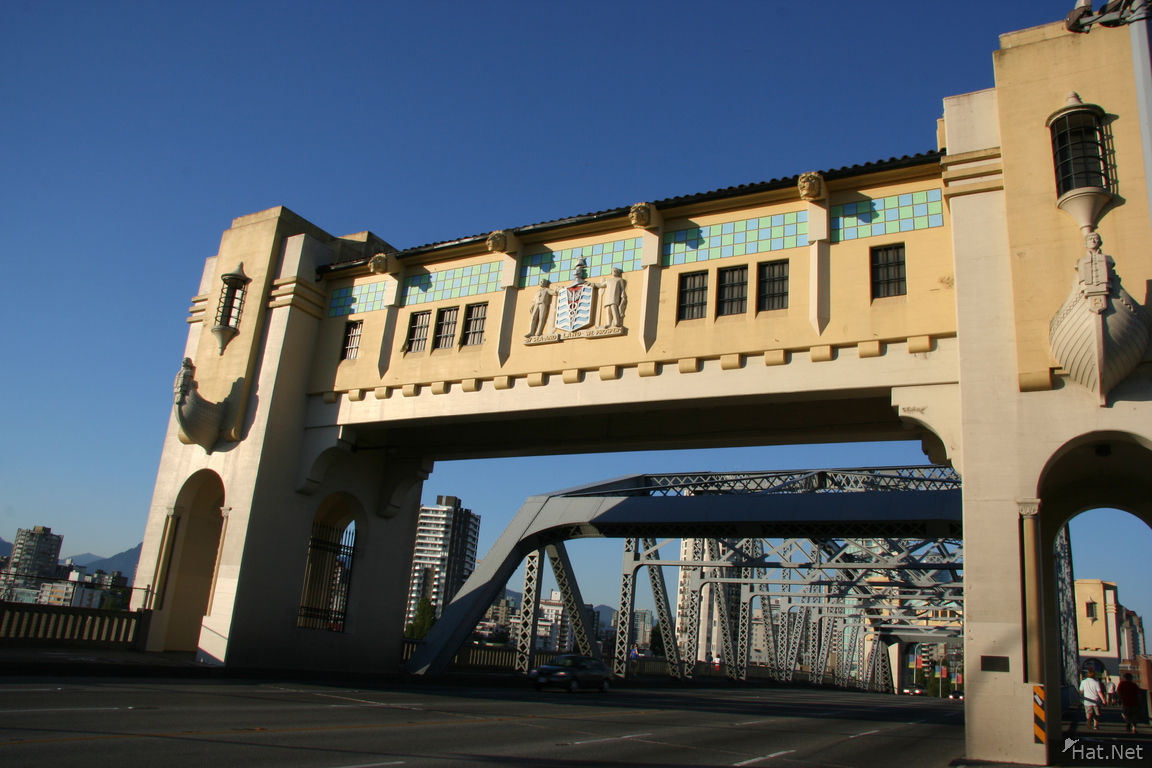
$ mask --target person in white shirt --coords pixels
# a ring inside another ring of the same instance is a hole
[[[1094,730],[1098,730],[1101,707],[1104,705],[1106,695],[1102,684],[1095,677],[1095,673],[1089,669],[1086,677],[1081,683],[1079,688],[1085,709],[1087,720]]]

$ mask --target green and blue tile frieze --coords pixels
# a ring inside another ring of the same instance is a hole
[[[357,285],[334,290],[330,303],[329,317],[337,317],[383,309],[385,296],[385,280],[373,283]]]
[[[808,245],[808,211],[793,212],[667,232],[663,236],[661,259],[662,267],[730,257],[763,253]]]
[[[406,277],[401,287],[401,305],[408,306],[448,299],[461,298],[495,292],[500,290],[501,262],[497,261],[476,265]]]
[[[832,206],[830,212],[830,242],[838,242],[876,236],[897,234],[905,232],[943,226],[943,206],[941,189],[923,191]]]
[[[571,272],[578,258],[583,257],[587,268],[587,277],[592,278],[610,275],[612,267],[618,267],[624,272],[641,270],[641,259],[642,237],[635,237],[599,244],[539,253],[522,257],[519,268],[518,285],[522,288],[538,285],[542,277],[554,282],[563,282],[571,279]]]

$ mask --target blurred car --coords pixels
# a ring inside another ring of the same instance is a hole
[[[907,695],[926,695],[926,690],[923,685],[916,683],[911,683],[903,687],[901,693]]]
[[[949,695],[949,699],[953,699],[964,700],[964,691],[960,689],[956,689],[951,691]]]
[[[599,689],[603,693],[609,691],[612,674],[607,666],[593,658],[575,654],[564,654],[556,656],[553,660],[530,671],[529,676],[536,690],[541,690],[550,685],[562,687],[573,694],[582,687]]]

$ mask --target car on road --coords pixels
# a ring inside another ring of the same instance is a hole
[[[949,695],[949,699],[964,700],[964,691],[960,689],[953,689]]]
[[[926,690],[923,685],[916,683],[911,683],[906,685],[902,689],[902,694],[909,695],[926,695]]]
[[[561,687],[571,693],[577,692],[581,687],[597,689],[602,692],[609,691],[612,674],[607,666],[593,658],[576,654],[560,654],[548,663],[530,671],[529,676],[536,690],[542,690],[549,685]]]

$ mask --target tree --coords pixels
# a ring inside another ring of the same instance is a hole
[[[653,656],[658,657],[666,657],[666,651],[662,628],[661,624],[657,624],[653,626],[650,638],[649,647]]]
[[[410,639],[423,640],[437,621],[434,608],[429,598],[423,597],[418,601],[413,621],[405,626],[404,637]]]

